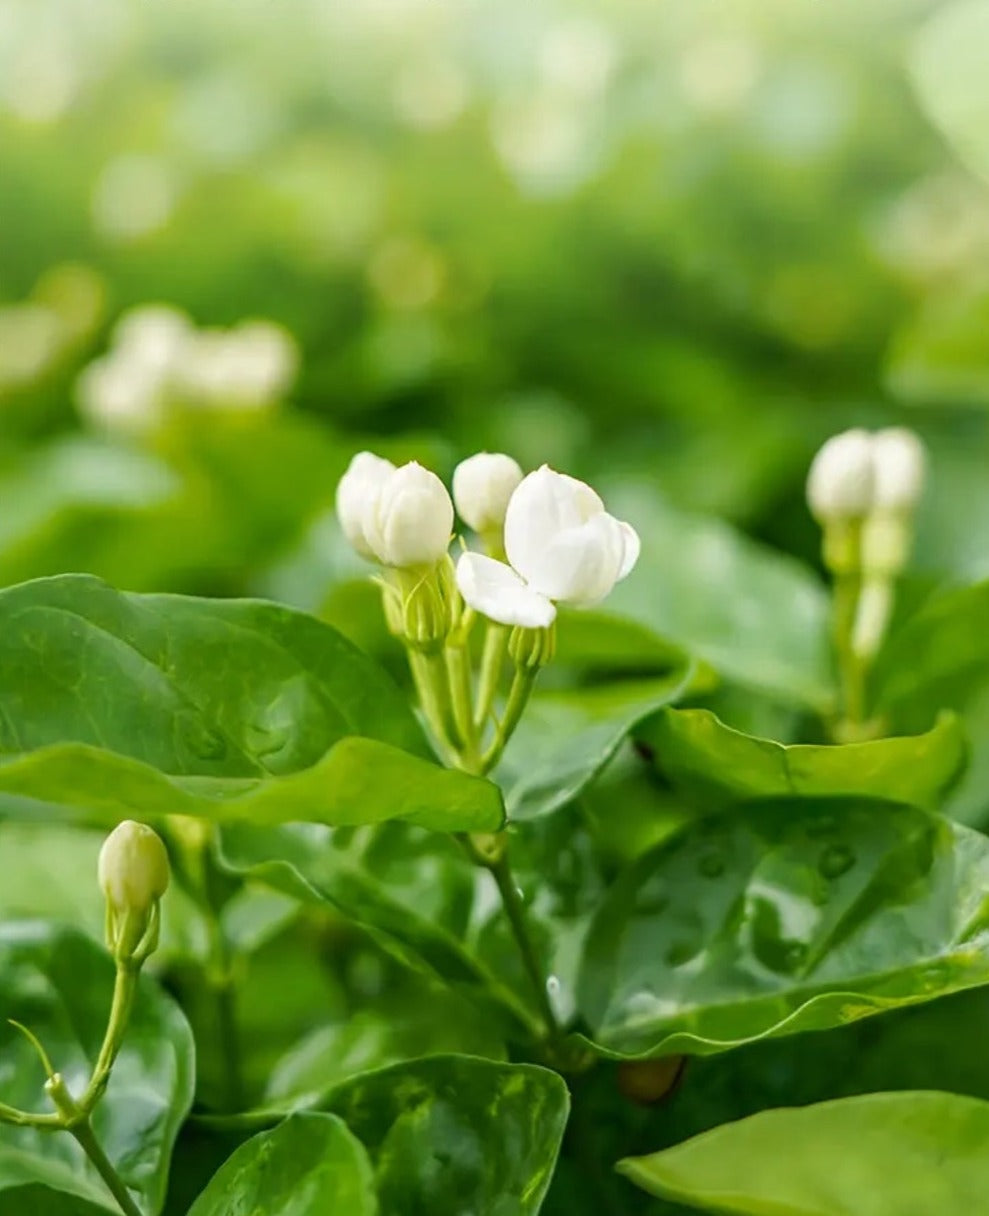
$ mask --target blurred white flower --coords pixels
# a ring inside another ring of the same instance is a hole
[[[544,467],[525,477],[512,496],[506,512],[504,538],[509,566],[469,552],[461,556],[457,566],[457,582],[462,595],[470,606],[500,623],[537,628],[544,627],[555,618],[554,602],[586,607],[600,601],[632,570],[639,556],[640,542],[634,528],[607,513],[599,496],[586,483]]]
[[[209,406],[254,409],[263,408],[282,398],[294,379],[298,365],[298,352],[292,336],[282,327],[271,322],[257,320],[245,322],[229,330],[209,329],[196,332],[182,362],[176,369],[176,383],[183,397],[193,403]]]
[[[906,428],[897,427],[878,431],[872,438],[875,476],[874,509],[881,512],[903,512],[912,510],[920,498],[925,474],[925,452],[922,442],[914,432]]]
[[[506,454],[481,452],[459,463],[454,471],[452,485],[454,502],[461,518],[478,534],[501,533],[510,498],[524,477],[522,471],[516,460]]]
[[[99,175],[93,190],[91,206],[94,225],[101,234],[112,239],[124,241],[138,239],[161,229],[171,217],[180,193],[180,182],[176,171],[162,157],[130,153],[111,160]]]
[[[812,514],[820,521],[841,518],[864,516],[872,506],[875,482],[872,436],[864,429],[856,428],[831,437],[822,446],[812,462],[807,483],[807,498]]]

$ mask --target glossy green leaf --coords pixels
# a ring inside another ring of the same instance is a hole
[[[106,1024],[113,984],[113,965],[103,949],[76,930],[51,928],[39,922],[10,922],[0,927],[0,1092],[6,1103],[29,1110],[49,1110],[43,1091],[44,1075],[33,1049],[5,1019],[20,1020],[41,1040],[57,1069],[74,1089],[84,1084],[98,1053]],[[193,1041],[186,1020],[173,1002],[146,976],[141,979],[128,1033],[107,1091],[93,1118],[94,1130],[105,1151],[149,1214],[161,1210],[173,1144],[193,1099]],[[6,1210],[5,1188],[33,1185],[71,1192],[116,1213],[114,1203],[70,1136],[1,1125],[0,1130],[0,1208]],[[27,1205],[10,1210],[30,1211]]]
[[[982,825],[989,811],[989,660],[989,633],[985,626],[989,605],[989,581],[935,595],[918,609],[894,635],[881,656],[873,682],[876,711],[888,729],[908,734],[927,729],[940,711],[948,709],[959,714],[967,731],[971,752],[970,766],[949,798],[945,810],[966,822]]]
[[[231,1216],[235,1214],[268,1213],[289,1216],[376,1216],[378,1209],[371,1166],[363,1146],[339,1119],[331,1115],[310,1113],[293,1115],[271,1131],[263,1132],[243,1144],[225,1163],[190,1209],[189,1216]]]
[[[341,1087],[331,1098],[328,1109],[340,1116],[367,1149],[374,1164],[381,1216],[461,1216],[468,1211],[488,1216],[536,1216],[552,1176],[569,1109],[568,1089],[559,1075],[534,1066],[498,1064],[465,1056],[439,1056],[362,1075]]]
[[[690,683],[691,669],[681,666],[665,677],[646,681],[630,681],[533,697],[494,777],[503,790],[510,820],[530,820],[556,811],[578,796],[608,762],[635,726],[681,694]]]
[[[836,1026],[887,1009],[989,982],[989,955],[984,944],[989,921],[989,844],[983,836],[914,807],[863,799],[780,799],[742,805],[734,815],[691,823],[633,864],[608,893],[589,932],[578,997],[599,1049],[617,1056],[651,1056],[682,1052],[705,1055],[762,1038]]]
[[[967,745],[960,722],[953,714],[945,714],[927,734],[842,745],[783,745],[734,730],[708,711],[667,709],[650,720],[638,733],[654,752],[657,766],[666,777],[705,806],[722,807],[747,798],[801,796],[853,796],[876,797],[936,808],[943,794],[964,767]]]
[[[873,1094],[795,1109],[772,1110],[724,1126],[653,1155],[620,1161],[619,1170],[648,1192],[699,1210],[729,1216],[933,1216],[967,1216],[983,1206],[989,1183],[989,1159],[984,1151],[989,1133],[989,1103],[959,1095],[928,1091]]]
[[[70,576],[20,585],[0,593],[0,750],[0,813],[81,812],[101,821],[175,813],[266,822],[308,819],[340,824],[400,817],[440,830],[491,830],[501,823],[500,795],[490,783],[441,769],[427,760],[423,737],[404,697],[383,672],[331,629],[308,617],[274,605],[252,601],[217,601],[120,593],[89,577]]]
[[[609,511],[633,521],[642,538],[642,554],[634,572],[615,588],[608,601],[608,611],[641,623],[705,661],[727,678],[790,703],[795,702],[826,713],[833,699],[827,639],[828,597],[818,578],[791,558],[763,548],[720,521],[683,514],[673,509],[651,487],[619,485],[608,495]]]

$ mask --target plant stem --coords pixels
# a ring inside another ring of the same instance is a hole
[[[216,1027],[219,1056],[222,1063],[223,1093],[224,1105],[233,1111],[243,1107],[243,1088],[240,1063],[239,1038],[230,948],[225,935],[219,910],[212,903],[206,910],[210,950],[209,979],[215,1000]]]
[[[508,627],[489,620],[487,624],[480,669],[477,702],[474,714],[474,722],[478,732],[482,731],[493,707],[499,686],[503,662],[510,633]]]
[[[513,875],[507,855],[504,851],[499,858],[485,863],[496,884],[514,936],[518,945],[525,969],[530,980],[546,1027],[547,1037],[554,1042],[562,1039],[562,1030],[549,998],[543,968],[533,941],[524,904]]]
[[[131,1196],[128,1189],[95,1137],[88,1115],[79,1122],[72,1124],[68,1129],[79,1144],[101,1177],[125,1216],[144,1216]]]
[[[477,767],[477,735],[473,718],[471,665],[465,643],[446,647],[445,656],[453,721],[455,726],[458,746],[462,754],[463,767],[470,769]]]
[[[855,727],[863,721],[865,713],[864,667],[853,646],[853,639],[860,589],[860,577],[854,574],[838,574],[834,585],[833,640],[838,666],[842,713],[845,721]]]
[[[442,660],[441,656],[431,656],[409,647],[408,653],[410,668],[416,688],[420,704],[436,743],[444,759],[453,767],[459,767],[457,751],[450,739],[449,724],[451,713],[449,686],[445,671],[442,667],[438,668],[437,659]]]
[[[93,1109],[105,1090],[115,1061],[123,1041],[137,988],[138,974],[136,968],[118,960],[110,1014],[101,1049],[88,1086],[79,1104],[84,1113],[89,1114]]]
[[[515,671],[510,688],[505,710],[494,740],[482,758],[481,771],[486,774],[496,765],[503,751],[521,718],[538,674],[538,668],[518,666]]]

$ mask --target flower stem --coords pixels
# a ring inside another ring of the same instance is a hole
[[[445,760],[454,767],[459,767],[457,751],[450,739],[449,722],[452,714],[449,686],[445,669],[442,665],[442,656],[430,655],[410,647],[408,653],[410,668],[416,688],[420,704],[438,749]]]
[[[864,666],[852,645],[861,584],[860,576],[853,574],[838,574],[834,584],[833,629],[833,641],[838,667],[842,715],[845,723],[853,727],[857,726],[863,721],[865,714]]]
[[[537,668],[517,666],[512,680],[503,716],[498,726],[496,736],[482,758],[481,771],[486,774],[497,764],[508,742],[519,723],[535,683],[538,672]]]
[[[477,699],[474,715],[474,722],[478,731],[482,731],[492,710],[500,682],[502,667],[510,632],[508,627],[490,620],[487,625],[481,661]]]
[[[125,1216],[144,1216],[131,1196],[127,1187],[97,1140],[88,1117],[68,1128],[99,1174]]]
[[[530,930],[524,904],[514,878],[506,852],[495,859],[484,863],[495,881],[526,971],[531,983],[546,1029],[548,1040],[557,1041],[562,1037],[562,1030],[550,1001],[543,969]]]
[[[469,656],[465,643],[446,647],[445,658],[453,720],[456,732],[456,743],[462,754],[463,767],[471,769],[477,766],[477,734],[473,717],[472,694],[472,676]]]
[[[118,961],[110,1013],[104,1039],[89,1084],[78,1104],[87,1116],[96,1105],[106,1088],[114,1063],[122,1045],[137,988],[138,970],[124,961]]]

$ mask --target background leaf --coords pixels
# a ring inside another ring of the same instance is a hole
[[[882,1216],[965,1216],[981,1203],[989,1185],[989,1163],[983,1150],[989,1131],[989,1103],[937,1091],[869,1095],[797,1109],[768,1111],[723,1127],[649,1157],[623,1160],[617,1168],[646,1190],[703,1211],[740,1216]]]
[[[397,815],[443,830],[496,829],[502,820],[499,795],[490,784],[427,763],[425,742],[405,698],[380,669],[327,626],[291,610],[256,601],[215,601],[119,593],[94,579],[72,576],[24,584],[0,593],[0,748],[8,754],[0,769],[0,809],[8,813],[57,806],[82,809],[103,820],[177,813],[277,821],[308,818],[330,822],[366,822]]]
[[[690,823],[633,864],[612,888],[591,925],[581,973],[578,1001],[598,1046],[623,1057],[716,1052],[754,1039],[837,1026],[885,1009],[989,982],[989,958],[984,945],[989,916],[985,893],[989,872],[989,845],[981,835],[915,808],[868,800],[783,799],[742,805],[732,815]]]
[[[851,796],[875,797],[937,808],[945,791],[963,768],[966,758],[965,738],[959,720],[952,714],[944,714],[933,729],[923,735],[887,738],[861,743],[838,745],[784,745],[734,730],[709,711],[700,709],[665,709],[639,728],[636,735],[654,751],[657,765],[665,777],[707,807],[718,808],[750,798],[800,796],[808,797]]]
[[[330,1114],[295,1114],[271,1131],[261,1133],[242,1145],[224,1164],[190,1210],[189,1216],[228,1216],[232,1213],[264,1212],[286,1216],[326,1216],[329,1212],[350,1216],[375,1216],[378,1210],[371,1166],[363,1147],[340,1120]]]
[[[381,1216],[460,1216],[468,1210],[489,1216],[536,1216],[551,1179],[569,1108],[568,1088],[557,1074],[529,1065],[506,1065],[460,1056],[437,1056],[355,1078],[334,1093],[329,1106],[366,1146],[375,1168]]]
[[[173,1144],[192,1101],[194,1072],[192,1035],[180,1010],[148,977],[142,976],[127,1036],[106,1093],[93,1118],[95,1134],[123,1178],[150,1214],[162,1208]],[[76,930],[49,927],[40,922],[10,922],[0,927],[0,1017],[19,1020],[36,1034],[73,1091],[83,1087],[98,1053],[108,1017],[114,968],[104,950]],[[23,1185],[30,1178],[61,1190],[62,1180],[71,1175],[77,1180],[76,1193],[92,1198],[107,1194],[71,1136],[0,1125],[0,1192],[9,1184]],[[21,1034],[4,1021],[0,1027],[0,1092],[7,1103],[29,1110],[48,1110],[43,1091],[44,1076],[34,1052]]]

